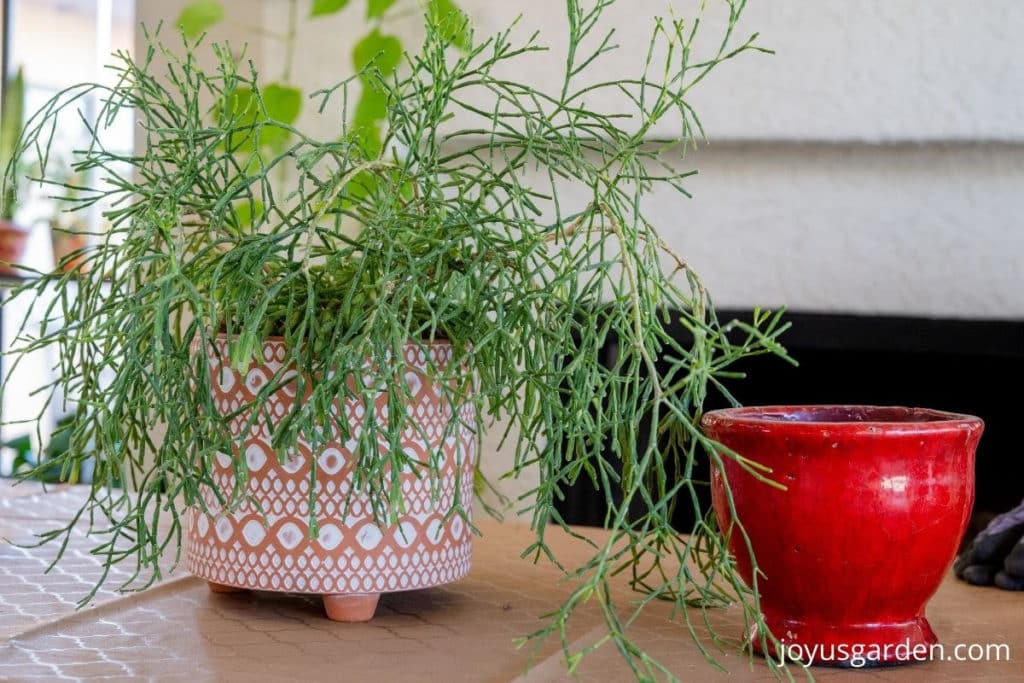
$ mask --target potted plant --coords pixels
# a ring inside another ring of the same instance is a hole
[[[83,251],[89,246],[89,234],[83,220],[75,220],[68,222],[63,221],[58,218],[54,218],[49,221],[54,264],[57,269],[67,272],[76,271],[84,262]]]
[[[974,455],[984,427],[977,417],[934,410],[893,407],[813,405],[749,407],[711,411],[703,417],[703,426],[722,447],[768,466],[786,490],[768,487],[750,477],[726,457],[712,473],[713,504],[722,530],[726,530],[739,570],[748,585],[759,585],[762,611],[778,643],[751,634],[755,647],[774,658],[856,667],[924,661],[937,639],[925,616],[925,606],[950,568],[970,517],[974,493]],[[736,517],[744,521],[743,528],[730,533]]]
[[[220,589],[262,585],[266,538],[298,590],[343,597],[342,618],[364,618],[376,593],[387,590],[392,557],[374,553],[378,547],[468,538],[480,429],[500,415],[511,425],[515,448],[512,475],[535,466],[541,484],[524,499],[537,539],[525,554],[555,559],[544,538],[564,486],[588,478],[612,504],[608,536],[585,565],[567,568],[576,585],[534,638],[562,633],[574,610],[595,596],[615,645],[640,677],[666,673],[631,640],[620,605],[608,598],[614,577],[626,569],[645,598],[635,610],[657,598],[706,607],[737,600],[750,622],[763,626],[755,594],[744,588],[722,540],[703,522],[686,535],[671,526],[672,507],[697,500],[688,467],[711,443],[698,427],[707,391],[722,385],[735,361],[752,354],[779,352],[780,316],[759,312],[751,324],[719,321],[701,281],[649,220],[645,203],[661,188],[683,198],[685,172],[666,155],[682,153],[701,132],[687,96],[716,66],[756,45],[733,37],[744,3],[733,2],[716,50],[697,58],[695,21],[661,20],[653,27],[650,57],[632,77],[598,77],[614,48],[603,1],[589,7],[568,1],[562,87],[550,94],[509,76],[521,60],[549,59],[537,35],[521,39],[511,30],[452,49],[466,27],[459,12],[427,12],[422,49],[402,55],[383,42],[356,77],[313,93],[317,110],[338,120],[339,134],[319,141],[270,112],[257,70],[221,46],[187,41],[181,51],[167,49],[157,33],[139,60],[120,59],[116,85],[71,87],[31,119],[18,151],[29,152],[86,93],[99,94],[98,127],[124,107],[134,108],[143,140],[127,174],[99,144],[83,151],[75,166],[107,179],[84,193],[83,202],[106,200],[111,229],[84,257],[89,269],[74,280],[54,272],[18,291],[61,293],[39,332],[18,337],[15,354],[55,347],[61,362],[55,387],[87,407],[75,424],[64,460],[68,474],[88,443],[96,467],[86,513],[104,562],[129,561],[159,577],[161,556],[181,549],[183,536],[208,545],[189,557],[189,566]],[[379,145],[348,126],[347,90],[352,83],[373,89],[387,114]],[[428,572],[427,583],[455,578],[464,570],[462,545],[428,555],[455,568]],[[318,567],[337,567],[343,551],[345,586],[325,587]],[[675,139],[652,145],[651,131],[673,121]],[[598,351],[614,335],[619,354],[607,365]],[[684,342],[667,332],[677,320],[694,334]],[[234,566],[221,576],[211,564],[223,552]],[[570,669],[585,654],[562,640]],[[216,68],[199,67],[199,50],[217,55]],[[606,111],[591,104],[605,96],[622,98]],[[351,583],[355,564],[369,572]]]
[[[24,111],[24,80],[23,71],[19,68],[15,76],[3,84],[2,102],[0,102],[0,168],[8,169],[14,159],[14,149],[22,131]],[[16,183],[21,182],[21,174],[16,172],[5,185],[4,194],[0,202],[0,275],[18,275],[18,271],[13,265],[21,261],[28,237],[28,230],[14,223]]]
[[[59,271],[74,272],[84,267],[84,251],[89,245],[88,216],[79,211],[70,211],[66,209],[74,206],[79,194],[79,188],[83,180],[77,177],[60,178],[57,183],[63,188],[62,196],[56,197],[55,214],[49,219],[49,224],[54,265]]]

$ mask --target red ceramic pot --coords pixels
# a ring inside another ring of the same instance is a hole
[[[765,485],[723,454],[721,468],[712,467],[712,500],[721,529],[728,531],[733,518],[725,491],[727,478],[738,518],[747,532],[761,576],[758,583],[765,622],[784,650],[754,642],[761,653],[787,659],[799,652],[816,663],[858,666],[919,660],[917,653],[938,641],[925,617],[925,607],[949,568],[966,527],[974,499],[974,454],[984,426],[977,417],[924,409],[864,406],[776,406],[741,408],[708,412],[702,422],[706,435],[734,451],[771,469],[770,477],[787,487],[785,491]],[[752,583],[752,562],[741,534],[733,530],[728,542],[744,581]]]

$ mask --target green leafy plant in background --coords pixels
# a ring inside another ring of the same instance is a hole
[[[0,447],[12,449],[14,452],[14,456],[11,467],[11,474],[14,475],[30,470],[35,469],[38,464],[31,439],[29,435],[25,434],[9,440],[0,443]]]
[[[47,483],[60,483],[79,478],[83,468],[87,474],[91,471],[91,463],[81,458],[69,458],[64,456],[68,451],[76,417],[76,412],[59,418],[48,442],[39,455],[30,435],[22,435],[1,443],[0,447],[12,449],[14,453],[11,470],[11,476]],[[64,471],[65,466],[76,469]]]
[[[0,106],[0,168],[7,169],[12,162],[17,143],[22,133],[24,114],[24,99],[25,87],[23,71],[20,67],[13,78],[5,81]],[[16,181],[5,184],[3,195],[0,199],[0,220],[13,221],[15,208]]]
[[[379,153],[382,142],[382,125],[386,118],[385,92],[376,85],[367,68],[372,62],[382,75],[389,76],[401,61],[404,48],[399,36],[382,32],[390,14],[416,7],[417,0],[365,0],[365,21],[371,29],[357,41],[351,52],[351,61],[354,72],[359,74],[360,94],[353,111],[349,134],[357,138],[372,155]],[[284,34],[270,34],[283,42],[285,51],[281,76],[277,82],[263,85],[260,105],[253,102],[252,90],[239,90],[230,106],[240,111],[248,111],[254,118],[260,111],[269,119],[286,124],[294,124],[300,113],[303,96],[301,89],[292,83],[292,73],[296,42],[299,7],[298,0],[288,0],[288,27]],[[470,49],[470,27],[467,16],[452,0],[426,0],[426,11],[435,25],[444,32],[444,39],[463,51]],[[218,0],[197,0],[183,9],[176,23],[186,37],[194,39],[227,18],[225,8]],[[308,19],[328,17],[350,8],[351,0],[310,0]],[[269,127],[258,143],[279,152],[288,141],[289,133],[285,128]]]
[[[536,468],[540,484],[521,499],[537,537],[523,556],[560,562],[545,540],[551,524],[566,525],[555,505],[569,485],[588,479],[609,503],[608,536],[582,565],[564,567],[573,587],[532,638],[559,638],[570,671],[596,646],[615,646],[638,678],[674,677],[631,638],[629,623],[655,599],[673,601],[700,650],[713,662],[722,638],[702,633],[707,609],[733,602],[760,638],[770,639],[758,608],[757,586],[742,585],[722,534],[743,534],[742,525],[720,532],[700,516],[692,467],[699,458],[734,458],[749,472],[771,483],[758,465],[709,441],[698,428],[705,396],[737,376],[732,365],[753,354],[786,354],[776,339],[785,327],[778,313],[756,312],[753,324],[719,320],[703,283],[650,219],[649,201],[684,201],[686,177],[679,158],[703,133],[688,96],[718,65],[757,46],[734,35],[745,1],[721,0],[729,15],[711,53],[699,56],[695,41],[702,18],[657,20],[646,57],[629,77],[602,76],[617,47],[603,14],[615,0],[567,1],[561,82],[553,93],[508,76],[521,61],[549,58],[537,34],[522,39],[511,29],[478,41],[445,2],[426,8],[424,45],[395,62],[391,48],[355,50],[363,68],[355,77],[310,95],[319,112],[344,111],[350,87],[377,92],[385,115],[380,146],[360,143],[353,121],[331,140],[317,140],[272,114],[257,70],[241,67],[226,47],[187,40],[181,50],[168,49],[156,34],[137,60],[120,54],[115,85],[81,84],[58,94],[30,120],[17,153],[37,155],[46,169],[48,135],[87,95],[103,103],[89,127],[97,132],[125,107],[134,110],[142,136],[139,154],[124,158],[95,144],[82,149],[74,166],[104,180],[84,189],[80,206],[103,200],[112,226],[75,274],[46,274],[14,291],[16,296],[58,292],[51,306],[40,296],[14,341],[14,357],[50,348],[60,360],[56,381],[40,389],[76,397],[86,409],[73,426],[61,464],[95,456],[95,476],[82,515],[102,563],[133,562],[150,582],[161,576],[161,560],[180,551],[184,508],[203,503],[217,453],[245,452],[229,428],[233,413],[260,415],[266,395],[293,381],[303,397],[274,426],[271,441],[282,458],[304,440],[312,451],[352,434],[343,410],[345,403],[407,405],[411,388],[403,380],[405,343],[446,338],[455,350],[447,371],[434,370],[445,402],[468,404],[480,425],[504,416],[514,454],[513,476]],[[368,422],[358,434],[356,480],[348,495],[365,492],[380,523],[389,522],[389,502],[402,499],[388,473],[408,468],[436,478],[440,452],[418,462],[396,445],[416,419],[396,407],[385,425]],[[213,403],[206,351],[226,332],[231,363],[244,368],[270,334],[284,337],[289,357],[255,397],[224,417]],[[586,603],[600,611],[607,633],[594,644],[574,645],[571,618]],[[692,505],[700,520],[692,530],[672,528],[674,506]],[[616,600],[612,586],[623,573],[641,596],[634,605]],[[237,488],[224,503],[230,508],[244,500],[244,457],[237,457]],[[196,51],[210,49],[219,60],[214,70],[200,68]],[[258,115],[234,105],[241,92],[258,105]],[[369,2],[367,12],[378,19],[393,3]],[[604,93],[618,96],[622,106],[596,109]],[[672,139],[652,144],[652,133],[671,124]],[[602,362],[609,339],[618,340],[613,363]],[[380,380],[348,381],[371,366]],[[71,525],[43,536],[58,542],[72,532]],[[692,334],[686,341],[670,333],[677,322]],[[322,2],[314,10],[335,11],[346,4]],[[468,501],[460,501],[452,514],[468,516]],[[475,378],[475,392],[467,394],[466,374]],[[283,169],[288,185],[271,182]]]

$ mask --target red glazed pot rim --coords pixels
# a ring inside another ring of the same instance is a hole
[[[786,405],[752,406],[708,411],[700,421],[704,428],[718,429],[743,426],[761,428],[782,425],[828,427],[836,430],[869,428],[873,432],[931,432],[983,427],[983,421],[976,416],[933,409],[913,407],[841,404],[822,404],[818,405]]]

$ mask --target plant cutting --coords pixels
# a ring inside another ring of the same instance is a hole
[[[592,646],[578,649],[567,636],[573,613],[587,602],[602,613],[607,636],[639,677],[672,676],[629,637],[629,614],[660,598],[700,610],[735,601],[760,637],[769,637],[758,607],[757,584],[746,587],[709,519],[681,532],[669,523],[675,504],[698,504],[691,464],[706,451],[715,463],[728,458],[763,480],[763,469],[732,452],[720,453],[698,427],[705,396],[732,376],[732,363],[751,354],[780,353],[781,316],[758,311],[752,324],[718,320],[701,280],[669,245],[646,211],[653,192],[664,188],[681,202],[686,192],[679,157],[702,133],[688,95],[718,65],[757,46],[733,35],[745,2],[727,0],[728,18],[709,55],[695,49],[699,19],[659,20],[652,28],[650,50],[630,77],[601,76],[616,49],[605,0],[587,6],[568,0],[559,87],[549,93],[507,75],[523,60],[552,60],[539,36],[507,31],[452,49],[465,24],[458,13],[426,13],[423,46],[414,54],[379,51],[356,77],[312,93],[316,109],[337,122],[339,135],[319,141],[267,109],[257,68],[223,47],[186,39],[181,50],[167,48],[157,32],[138,60],[120,56],[115,86],[83,84],[60,93],[30,120],[17,153],[37,153],[45,170],[48,132],[89,93],[98,96],[97,130],[119,110],[133,108],[142,137],[138,155],[114,156],[97,143],[81,151],[74,167],[101,180],[81,189],[81,207],[103,200],[112,229],[86,253],[76,273],[42,275],[14,295],[59,291],[55,304],[41,309],[42,330],[23,324],[14,355],[54,348],[59,359],[56,381],[43,387],[84,405],[60,462],[72,481],[86,448],[97,464],[82,515],[104,565],[129,561],[150,581],[162,577],[164,556],[176,559],[190,534],[188,566],[219,589],[258,587],[321,593],[336,617],[364,619],[377,593],[410,586],[388,583],[407,548],[425,562],[418,543],[450,542],[448,556],[425,545],[431,562],[421,586],[464,574],[473,487],[483,486],[478,466],[480,429],[501,417],[514,450],[511,476],[537,467],[541,483],[521,500],[537,536],[524,556],[559,561],[544,539],[552,523],[567,526],[554,507],[566,486],[587,478],[610,503],[609,534],[583,566],[565,567],[573,588],[533,637],[560,637],[570,670]],[[348,88],[372,86],[387,105],[381,145],[369,144],[349,127]],[[635,606],[613,600],[611,586],[624,571],[642,598]],[[619,340],[615,362],[604,364],[600,350],[609,337]],[[651,143],[652,131],[670,123],[673,139]],[[683,342],[667,332],[679,320],[693,335]],[[198,52],[217,58],[213,69],[201,68]],[[606,110],[591,105],[605,94],[617,102]],[[43,540],[66,539],[76,521]],[[260,144],[268,137],[287,140],[280,148]]]
[[[14,151],[22,132],[24,112],[24,80],[23,71],[19,68],[14,77],[4,82],[2,97],[0,104],[0,168],[6,169],[11,168],[14,172],[4,186],[3,196],[0,200],[0,275],[18,275],[18,270],[12,265],[20,262],[28,237],[28,230],[14,223],[14,214],[17,207],[15,200],[15,189],[18,183],[22,181],[21,166],[15,163]]]

